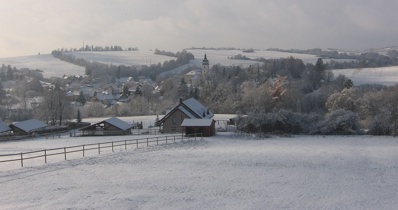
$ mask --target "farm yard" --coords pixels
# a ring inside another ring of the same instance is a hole
[[[398,165],[397,158],[398,140],[392,137],[350,136],[309,136],[273,137],[265,139],[257,139],[232,133],[220,133],[214,137],[181,141],[171,144],[133,146],[125,150],[122,146],[113,153],[109,150],[102,153],[73,158],[66,160],[51,161],[47,164],[37,162],[27,166],[5,169],[1,164],[0,181],[3,189],[0,193],[0,209],[9,209],[169,209],[290,209],[395,209],[398,205],[398,177]],[[114,137],[76,137],[62,136],[54,139],[39,139],[2,143],[0,147],[11,151],[15,150],[24,151],[48,147],[63,147],[68,145],[110,141],[126,138],[126,136]]]

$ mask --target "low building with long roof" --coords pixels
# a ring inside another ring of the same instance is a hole
[[[93,136],[114,135],[127,135],[131,134],[131,130],[133,126],[133,125],[124,121],[119,119],[120,118],[113,117],[85,127],[80,129],[82,136]]]
[[[35,119],[32,119],[24,121],[16,122],[15,122],[10,125],[10,127],[15,135],[29,135],[33,133],[39,132],[44,130],[48,125],[41,121]]]

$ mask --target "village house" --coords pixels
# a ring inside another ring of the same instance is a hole
[[[160,125],[160,130],[165,133],[169,133],[182,132],[183,130],[181,126],[185,119],[211,119],[214,115],[209,109],[205,107],[199,102],[193,98],[191,98],[184,101],[180,98],[180,103],[176,106],[161,119],[156,123]],[[216,126],[214,124],[210,126]]]

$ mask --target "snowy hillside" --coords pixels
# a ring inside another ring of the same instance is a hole
[[[315,64],[318,58],[313,55],[260,50],[252,53],[244,53],[239,50],[202,50],[198,49],[192,50],[187,50],[192,53],[195,57],[188,66],[196,65],[200,68],[204,54],[206,53],[211,65],[221,64],[231,66],[231,65],[247,67],[251,65],[257,66],[258,62],[247,60],[232,60],[227,58],[240,54],[253,59],[262,57],[269,59],[286,58],[290,56],[297,58],[302,59],[304,63],[311,63]],[[37,55],[5,58],[0,58],[0,64],[9,65],[13,67],[20,68],[38,69],[42,71],[44,77],[48,78],[53,77],[61,77],[64,75],[85,75],[85,68],[59,60],[48,54]],[[166,61],[174,58],[160,55],[156,55],[151,51],[121,51],[113,52],[70,52],[77,57],[82,58],[92,61],[117,65],[121,64],[126,65],[148,65]],[[335,76],[342,74],[353,80],[355,85],[370,83],[390,85],[394,85],[398,80],[398,65],[391,67],[370,68],[356,69],[332,70]],[[323,62],[329,62],[325,58]]]
[[[86,157],[39,166],[0,172],[0,181],[2,188],[0,192],[0,209],[7,209],[398,209],[398,164],[397,160],[398,140],[392,137],[369,137],[363,136],[341,137],[310,137],[306,136],[287,138],[275,137],[263,140],[256,140],[230,134],[219,134],[218,136],[196,141],[187,141],[176,144],[135,148]],[[33,145],[46,143],[41,141],[31,141]],[[87,142],[89,138],[79,138]]]
[[[391,67],[384,67],[372,68],[352,69],[348,69],[334,70],[332,71],[334,75],[334,76],[338,76],[340,74],[344,75],[354,81],[354,85],[369,84],[369,83],[376,84],[380,84],[389,86],[394,85],[398,83],[398,66],[393,66]]]
[[[154,64],[163,63],[164,61],[175,60],[175,58],[167,56],[160,55],[156,55],[153,51],[101,51],[103,52],[96,51],[92,51],[82,52],[79,51],[75,52],[70,52],[66,54],[73,54],[76,58],[81,58],[90,61],[103,63],[107,64],[122,65],[130,66],[135,65],[139,66],[144,65],[150,66],[148,65]]]
[[[251,53],[245,53],[240,50],[213,50],[191,49],[186,50],[192,53],[196,59],[203,59],[205,53],[206,53],[211,65],[219,64],[228,66],[232,65],[241,66],[257,65],[258,62],[247,60],[236,60],[228,59],[228,57],[232,57],[240,54],[249,58],[252,59],[260,58],[271,59],[287,58],[291,56],[297,58],[302,59],[304,63],[311,63],[315,64],[318,58],[314,55],[283,52],[271,51],[261,50],[257,50]]]
[[[0,58],[0,64],[9,65],[12,67],[21,68],[28,68],[34,70],[38,69],[42,71],[43,76],[46,78],[55,77],[61,77],[64,75],[84,75],[86,70],[82,67],[66,62],[60,60],[55,58],[49,54],[42,54],[40,55],[24,56],[18,57]]]

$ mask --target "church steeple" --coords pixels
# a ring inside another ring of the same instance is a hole
[[[204,78],[207,74],[208,76],[209,70],[209,62],[207,58],[207,56],[205,53],[204,58],[202,62],[202,75]]]

